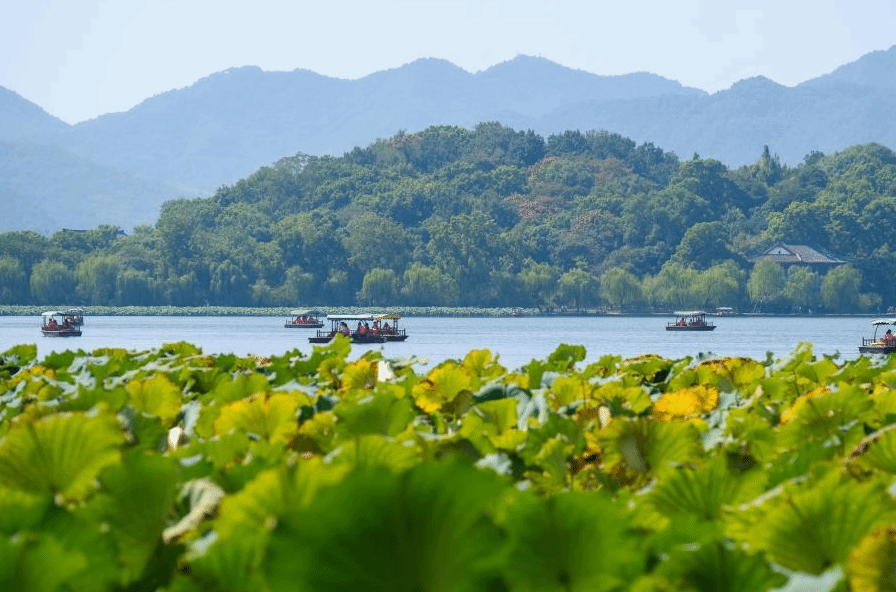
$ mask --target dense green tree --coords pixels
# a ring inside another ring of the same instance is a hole
[[[714,265],[700,273],[698,283],[699,291],[702,295],[702,307],[708,309],[725,306],[736,308],[739,302],[741,302],[744,289],[744,280],[745,274],[735,261],[730,259]]]
[[[404,273],[401,291],[403,301],[410,305],[417,306],[450,306],[457,304],[458,290],[455,280],[434,266],[427,266],[415,261]]]
[[[685,266],[690,266],[700,269],[706,269],[725,260],[731,260],[734,256],[729,249],[727,244],[729,235],[723,223],[719,221],[699,222],[689,227],[677,247],[671,259]]]
[[[109,305],[116,302],[116,281],[121,267],[116,257],[107,255],[92,255],[80,262],[74,271],[77,283],[76,291],[79,301],[99,305]]]
[[[114,300],[117,304],[126,305],[147,306],[159,303],[160,293],[159,282],[147,272],[133,269],[124,269],[117,273],[115,280],[115,296]]]
[[[523,289],[526,299],[525,305],[545,305],[549,304],[557,283],[558,271],[555,267],[549,264],[536,262],[528,258],[523,264],[522,268],[516,277]]]
[[[822,278],[820,293],[822,302],[826,309],[832,312],[845,312],[853,310],[866,311],[879,303],[880,299],[878,295],[865,294],[861,292],[862,279],[859,271],[850,265],[842,265],[831,270]]]
[[[556,292],[558,300],[561,305],[570,306],[573,310],[577,310],[596,305],[599,301],[600,281],[595,275],[581,268],[574,268],[563,273],[557,280]]]
[[[640,303],[643,298],[642,287],[636,276],[626,270],[616,267],[608,270],[600,276],[600,293],[601,299],[613,308],[622,309]]]
[[[393,269],[374,268],[367,272],[364,276],[361,289],[358,295],[359,301],[366,304],[375,305],[387,305],[396,302],[399,288],[399,281],[397,275]]]
[[[2,256],[0,259],[0,303],[5,304],[24,304],[29,302],[29,297],[27,276],[18,259],[10,256]]]
[[[700,288],[699,278],[700,272],[692,268],[685,267],[675,262],[669,261],[664,265],[656,276],[645,278],[645,291],[654,305],[667,309],[690,309],[702,307],[707,296]]]
[[[32,297],[37,304],[46,305],[61,305],[72,304],[75,299],[75,294],[76,281],[74,272],[67,266],[59,262],[45,259],[35,264],[32,268],[29,284]]]
[[[747,284],[748,296],[756,309],[760,309],[764,306],[775,303],[782,295],[786,282],[786,273],[779,263],[767,258],[761,258],[755,263]]]
[[[797,311],[807,311],[818,305],[820,297],[820,277],[818,273],[802,266],[792,266],[787,272],[785,285],[782,291],[782,299]]]

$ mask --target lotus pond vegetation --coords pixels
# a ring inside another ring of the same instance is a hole
[[[375,350],[349,362],[350,343],[340,336],[326,346],[269,357],[206,354],[184,341],[141,352],[112,349],[64,351],[38,359],[35,345],[18,345],[3,353],[0,374],[0,585],[3,590],[329,591],[524,590],[654,591],[799,589],[872,591],[896,589],[896,357],[816,357],[807,343],[781,359],[605,356],[586,366],[583,346],[566,345],[520,369],[507,369],[489,350],[472,350],[463,358],[428,367],[415,359],[388,359]]]

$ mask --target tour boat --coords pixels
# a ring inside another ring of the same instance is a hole
[[[386,341],[405,341],[408,336],[405,329],[398,329],[398,321],[401,317],[396,314],[382,314],[375,317],[377,324],[377,332],[385,337]],[[391,320],[391,325],[389,324]]]
[[[673,313],[677,317],[676,321],[667,323],[666,328],[667,331],[710,331],[715,329],[716,327],[713,323],[706,320],[706,312],[702,311],[678,311]]]
[[[283,325],[287,328],[320,328],[324,326],[323,322],[320,318],[320,312],[312,310],[292,310],[289,317]]]
[[[81,336],[82,332],[79,326],[75,324],[71,316],[67,312],[57,311],[47,311],[42,314],[41,332],[46,336],[57,337],[68,337]]]
[[[896,325],[896,318],[876,319],[871,323],[874,327],[874,334],[872,338],[868,339],[863,337],[862,344],[859,348],[859,353],[882,353],[887,354],[896,352],[896,336],[893,335],[892,330],[888,329],[882,337],[878,338],[877,333],[881,326],[890,325]]]
[[[70,319],[70,322],[74,325],[79,327],[83,325],[84,321],[83,316],[83,310],[79,308],[70,308],[65,311],[66,318]]]
[[[326,331],[317,330],[316,335],[309,337],[309,343],[327,343],[333,339],[337,333],[342,334],[354,343],[382,343],[386,342],[386,337],[373,329],[372,324],[376,324],[377,318],[374,314],[359,314],[357,315],[328,315],[327,319],[331,324],[330,330]]]

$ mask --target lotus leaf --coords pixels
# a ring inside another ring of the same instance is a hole
[[[119,447],[124,443],[124,435],[118,420],[113,416],[101,414],[93,416],[77,413],[68,413],[51,416],[19,425],[9,431],[0,442],[0,486],[40,495],[60,496],[62,500],[81,500],[95,488],[94,479],[103,468],[120,460]]]
[[[852,551],[846,563],[846,568],[851,591],[856,592],[896,592],[896,528],[891,526],[876,530],[866,535]]]
[[[380,468],[354,471],[339,483],[320,493],[308,507],[292,510],[279,519],[271,537],[264,563],[265,574],[271,589],[386,592],[417,592],[435,590],[492,590],[500,580],[501,553],[504,539],[501,530],[493,521],[497,502],[507,490],[506,482],[492,471],[482,471],[459,462],[421,464],[399,475]]]
[[[505,570],[506,578],[512,590],[544,591],[553,590],[609,591],[626,589],[626,584],[642,574],[646,565],[646,556],[641,552],[625,506],[602,493],[567,492],[550,496],[543,500],[534,496],[520,496],[510,499],[503,514],[503,526],[509,531],[510,547]]]

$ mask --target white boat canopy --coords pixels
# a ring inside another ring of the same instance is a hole
[[[672,312],[676,316],[689,316],[706,315],[707,313],[701,310],[696,311],[678,311]]]
[[[896,318],[891,318],[887,319],[877,319],[872,321],[871,323],[873,326],[886,325],[896,325]]]

